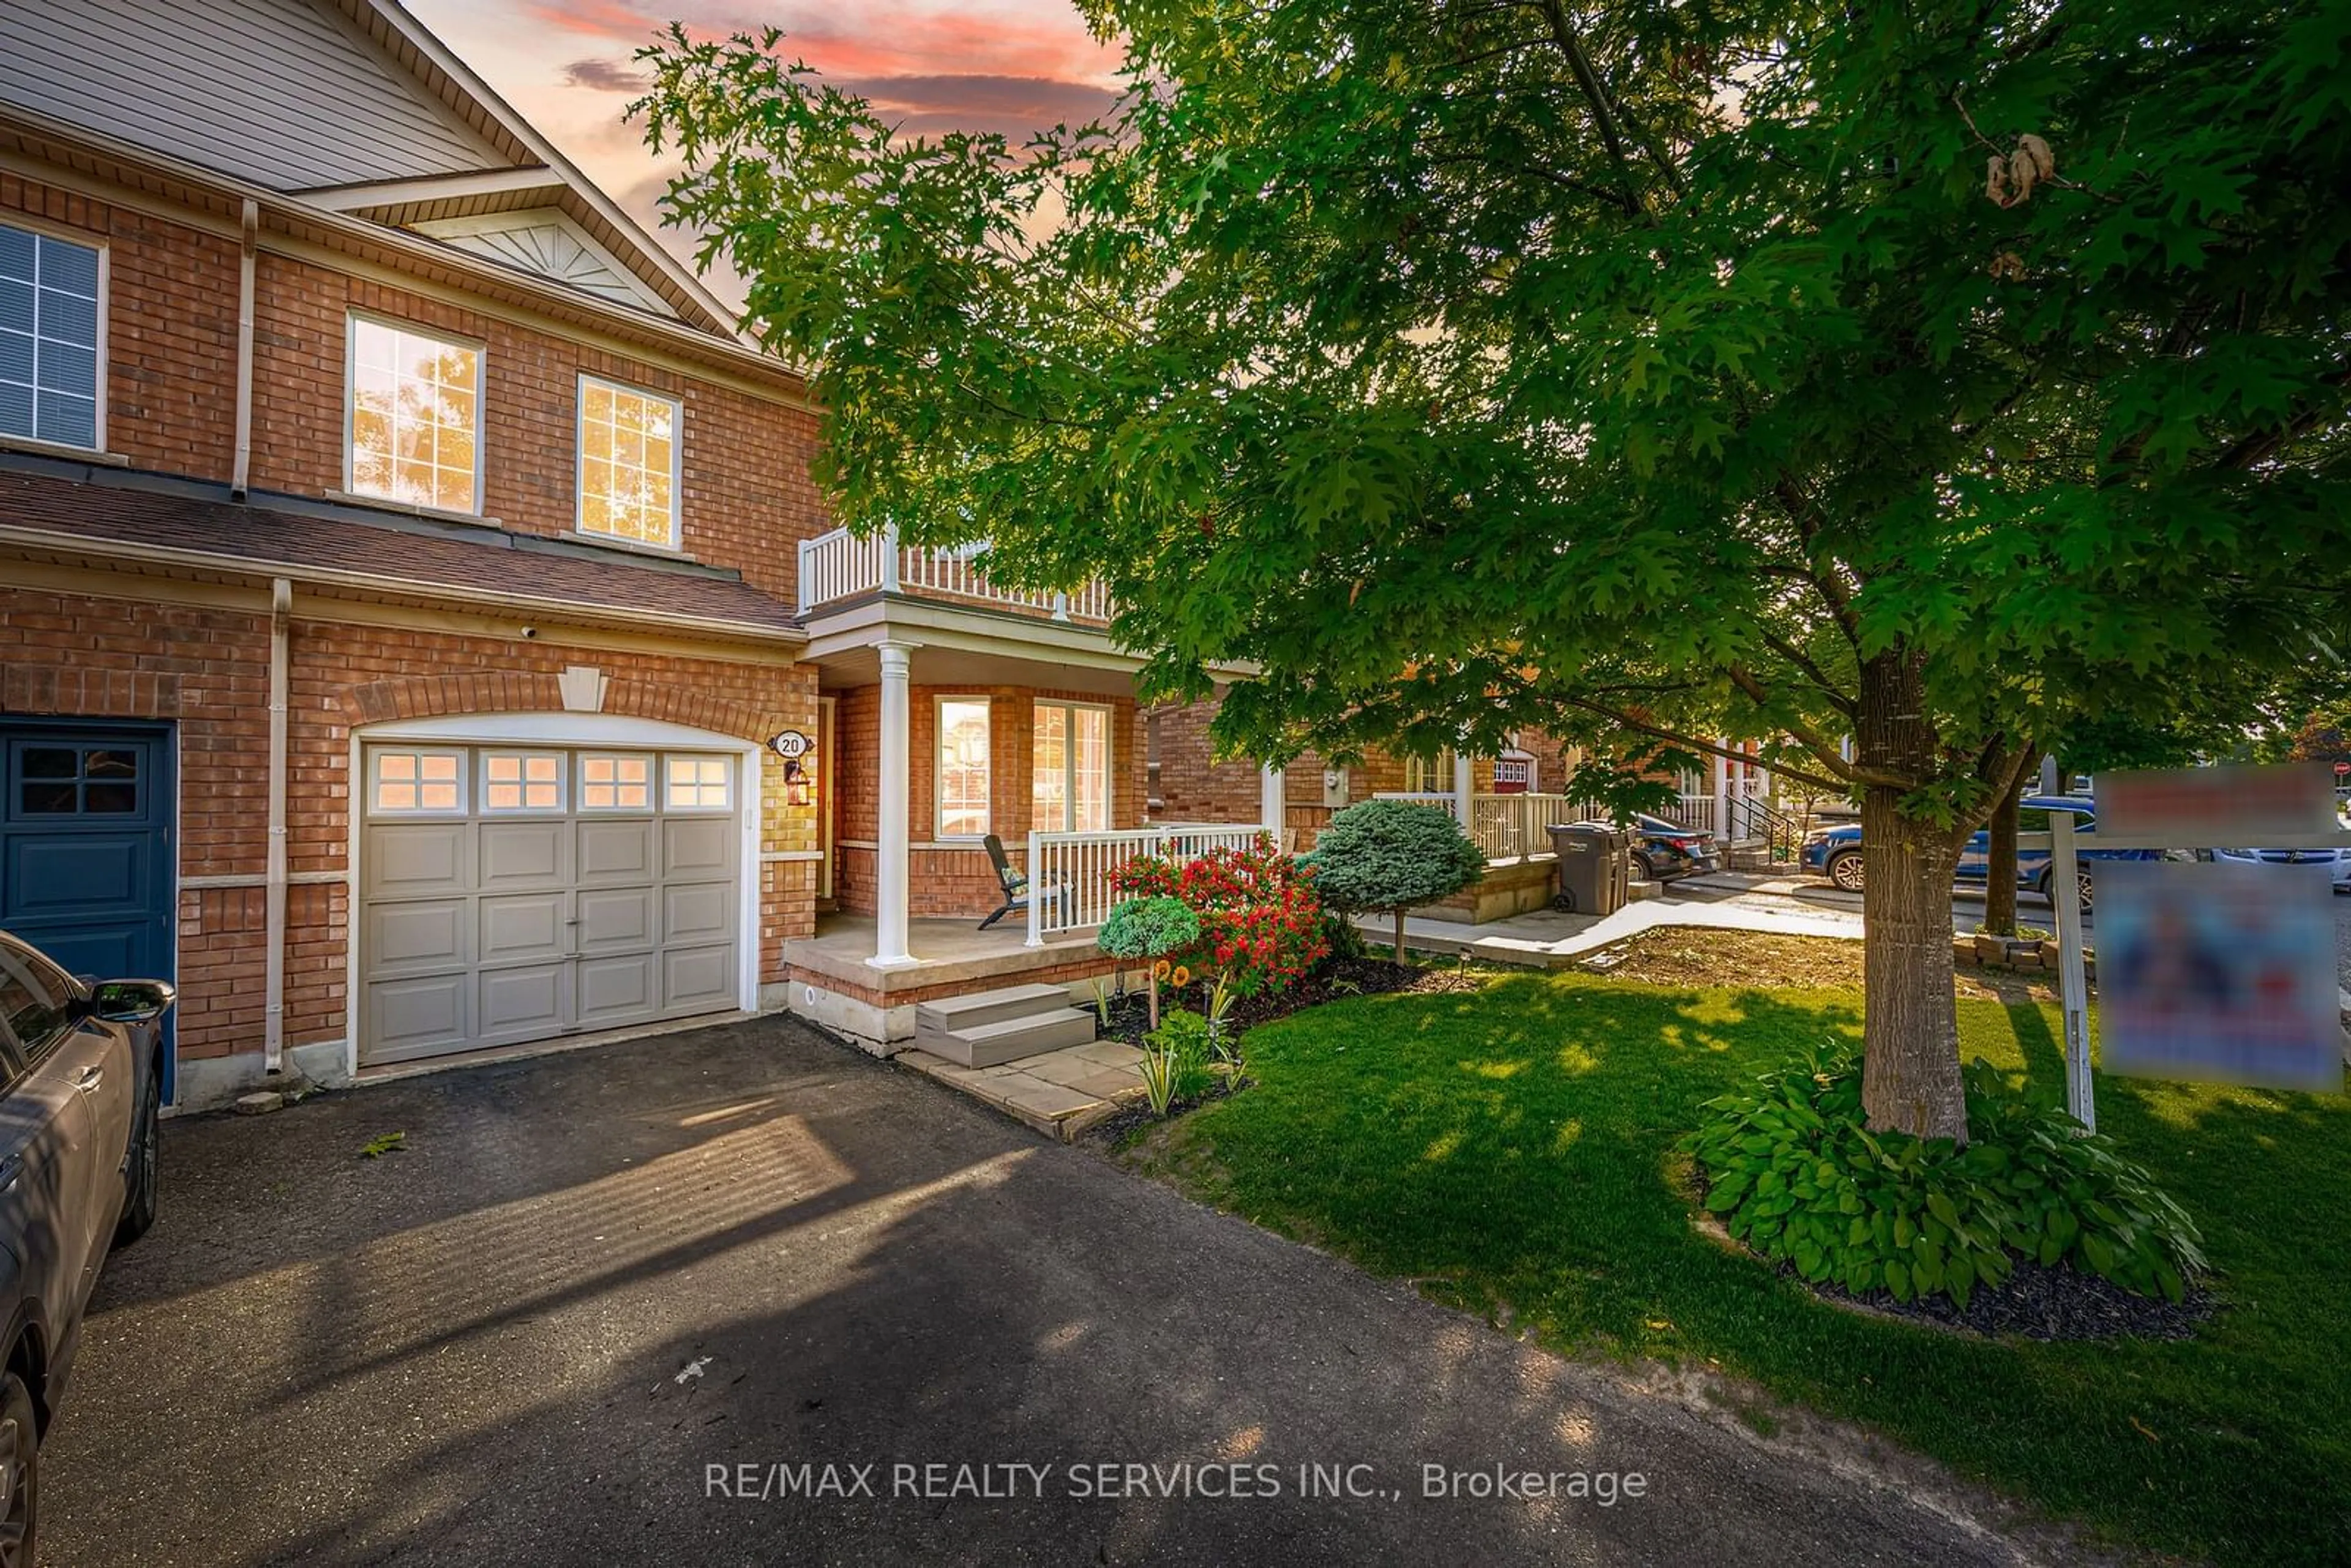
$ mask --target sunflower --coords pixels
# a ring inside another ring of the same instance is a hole
[[[1170,963],[1165,959],[1161,959],[1155,966],[1152,972],[1154,979],[1165,979],[1171,972]]]
[[[1192,977],[1188,968],[1179,966],[1173,970],[1173,985],[1179,989],[1188,985]]]

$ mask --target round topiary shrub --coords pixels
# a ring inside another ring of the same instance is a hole
[[[1386,910],[1394,915],[1395,958],[1405,961],[1405,909],[1444,899],[1483,878],[1485,858],[1450,811],[1411,801],[1372,800],[1341,810],[1320,833],[1307,862],[1314,868],[1317,889],[1326,905],[1348,911]]]
[[[2105,1136],[2088,1134],[2061,1108],[2027,1102],[1980,1060],[1966,1070],[1969,1145],[1867,1131],[1861,1102],[1861,1055],[1851,1042],[1836,1042],[1758,1081],[1753,1089],[1708,1102],[1708,1121],[1681,1145],[1697,1158],[1707,1182],[1706,1209],[1722,1217],[1729,1233],[1764,1259],[1789,1263],[1810,1284],[1836,1286],[1859,1298],[1883,1290],[1897,1302],[1943,1293],[1964,1311],[1973,1291],[2006,1283],[2020,1260],[2095,1275],[2135,1293],[2178,1301],[2207,1266],[2198,1228],[2141,1166],[2123,1158]]]
[[[1199,917],[1182,901],[1165,895],[1124,900],[1113,907],[1097,934],[1097,946],[1105,953],[1121,957],[1144,960],[1150,966],[1149,1015],[1153,1028],[1158,1024],[1157,960],[1193,944],[1200,936]]]

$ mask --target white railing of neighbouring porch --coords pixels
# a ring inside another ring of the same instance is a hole
[[[1218,848],[1247,849],[1264,830],[1257,824],[1167,824],[1141,829],[1083,832],[1030,832],[1028,841],[1027,869],[1029,879],[1027,946],[1040,946],[1047,937],[1101,925],[1120,896],[1110,883],[1113,873],[1140,855],[1159,854],[1187,860]]]

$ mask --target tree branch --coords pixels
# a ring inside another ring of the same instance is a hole
[[[1700,740],[1637,717],[1623,710],[1579,697],[1564,696],[1554,699],[1563,706],[1593,714],[1631,731],[1703,754],[1740,761],[1755,761],[1750,754],[1735,750],[1718,743]],[[1773,772],[1834,793],[1845,793],[1855,780],[1826,778],[1811,772],[1768,763]],[[1850,766],[1840,763],[1841,770],[1850,770]]]
[[[1771,721],[1812,753],[1820,762],[1850,782],[1907,790],[1917,787],[1918,780],[1865,768],[1844,758],[1841,748],[1800,721],[1775,715]],[[1727,677],[1761,709],[1768,713],[1771,707],[1770,692],[1744,667],[1733,664],[1726,669]]]

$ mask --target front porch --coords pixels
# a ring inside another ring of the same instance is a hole
[[[1119,1040],[1090,1040],[987,1065],[967,1066],[917,1046],[919,1009],[944,999],[1008,993],[1014,988],[1039,985],[1063,988],[1073,1010],[1090,1002],[1095,979],[1114,985],[1119,963],[1098,951],[1092,929],[1057,934],[1032,946],[1018,915],[983,932],[975,919],[917,918],[907,921],[907,944],[919,956],[910,964],[876,969],[876,921],[872,915],[820,914],[814,936],[784,944],[794,1012],[985,1103],[1043,1133],[1065,1140],[1142,1093],[1139,1050]]]
[[[915,1010],[921,1004],[1022,985],[1059,986],[1069,992],[1072,1005],[1090,999],[1094,978],[1115,984],[1119,962],[1099,952],[1092,929],[1059,933],[1032,946],[1018,915],[984,932],[976,918],[914,918],[904,922],[905,944],[915,955],[886,966],[875,965],[880,927],[872,915],[820,914],[812,936],[785,941],[782,951],[791,1009],[884,1057],[910,1048],[915,1037]]]

